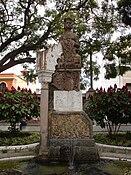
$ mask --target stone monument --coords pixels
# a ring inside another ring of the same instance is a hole
[[[59,43],[46,51],[40,50],[42,51],[37,52],[37,72],[39,80],[41,84],[41,95],[40,118],[40,131],[41,137],[39,154],[43,159],[64,161],[68,161],[71,154],[72,149],[74,153],[74,159],[77,161],[95,161],[99,159],[98,152],[93,139],[93,131],[92,122],[88,116],[84,113],[82,105],[82,93],[80,90],[80,82],[81,62],[81,58],[79,52],[80,45],[78,36],[72,32],[72,27],[73,21],[69,18],[65,18],[64,23],[64,27],[65,31],[59,40]]]

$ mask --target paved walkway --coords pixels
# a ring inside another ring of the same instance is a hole
[[[27,126],[23,126],[23,129],[21,130],[26,131],[40,131],[40,121],[32,121],[34,120],[30,121],[27,123]],[[101,127],[97,125],[93,125],[93,131],[96,132],[105,132],[108,130],[105,128],[101,128]],[[125,131],[131,131],[131,125],[122,125],[120,129],[120,131],[124,132]],[[9,124],[0,122],[0,130],[8,130]],[[18,127],[19,129],[19,126]]]

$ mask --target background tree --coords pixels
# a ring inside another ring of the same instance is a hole
[[[0,39],[1,43],[0,50],[1,54],[0,55],[1,60],[0,63],[0,72],[1,72],[9,68],[18,64],[29,63],[35,63],[36,58],[32,56],[32,52],[44,47],[45,49],[48,48],[48,41],[52,39],[58,41],[58,37],[63,31],[61,23],[66,14],[68,15],[72,12],[78,15],[75,17],[79,17],[84,12],[88,12],[90,8],[96,8],[93,0],[86,0],[74,2],[70,1],[61,1],[59,0],[55,1],[55,7],[52,11],[49,7],[48,9],[48,4],[50,1],[37,1],[28,0],[24,1],[18,0],[16,1],[10,0],[5,1],[7,2],[1,1],[1,32]],[[79,24],[79,35],[82,35],[83,25]],[[43,12],[40,12],[42,8]],[[77,23],[79,22],[77,19]]]
[[[127,25],[131,26],[131,0],[119,0],[118,3],[118,8],[119,12],[122,17],[122,22],[126,25]]]
[[[119,28],[115,31],[117,32],[118,30],[119,36],[119,37],[110,44],[108,46],[105,54],[104,55],[104,59],[105,63],[104,67],[106,71],[105,78],[107,79],[114,78],[117,76],[121,75],[121,76],[127,71],[131,70],[131,35],[130,31],[131,19],[131,1],[129,0],[119,0],[117,3],[116,9],[117,9],[119,13],[117,14],[119,17]],[[121,22],[121,26],[120,24]],[[126,24],[126,28],[125,26]]]
[[[29,63],[35,63],[35,56],[31,53],[37,50],[43,48],[47,49],[50,45],[49,46],[50,41],[57,42],[59,37],[63,31],[63,18],[69,16],[75,20],[74,30],[78,35],[80,39],[81,45],[81,54],[82,62],[84,66],[85,75],[88,79],[89,76],[91,82],[93,77],[98,80],[99,68],[96,60],[92,60],[92,64],[89,64],[92,56],[93,59],[95,54],[103,51],[103,55],[108,55],[109,47],[112,43],[112,37],[115,31],[123,25],[119,21],[119,17],[113,2],[105,1],[104,0],[98,3],[96,0],[80,0],[76,1],[68,0],[70,1],[57,0],[53,1],[47,0],[44,1],[40,0],[24,0],[26,1],[18,0],[14,1],[10,0],[5,1],[1,1],[0,15],[1,23],[1,31],[0,40],[1,44],[0,49],[0,72],[18,64]],[[52,2],[54,4],[53,8],[49,8],[49,2]],[[93,70],[90,69],[92,66]]]
[[[107,47],[107,50],[105,55],[104,56],[104,60],[108,61],[109,62],[105,63],[106,74],[105,77],[106,79],[115,78],[118,74],[118,76],[120,75],[122,76],[126,71],[131,70],[131,36],[129,33],[128,35],[122,36],[120,36],[117,40],[117,41],[112,42],[112,44]]]
[[[82,79],[90,79],[90,87],[93,87],[93,79],[97,80],[98,78],[100,68],[98,64],[96,59],[92,59],[97,53],[102,52],[104,59],[106,54],[107,56],[109,49],[107,49],[115,43],[112,40],[114,34],[118,29],[127,31],[126,30],[122,24],[121,24],[119,15],[116,11],[116,6],[112,2],[106,1],[99,2],[91,0],[93,1],[88,1],[88,8],[88,12],[86,8],[82,8],[82,9],[78,11],[74,10],[72,11],[71,9],[65,13],[61,16],[61,19],[65,17],[65,16],[69,16],[75,20],[75,26],[74,30],[78,35],[80,39],[81,45],[81,56],[84,69],[83,70],[84,74]],[[58,5],[56,9],[59,10],[64,10],[68,7],[71,6],[67,2],[65,6],[61,4],[61,6]],[[105,67],[110,64],[110,60],[108,59],[109,62],[105,62]],[[124,49],[121,47],[119,47],[119,50]],[[114,67],[119,69],[121,65],[120,64],[119,67]],[[117,55],[114,58],[116,61]],[[115,77],[120,74],[117,74],[113,77]],[[61,32],[62,30],[63,29],[59,30]],[[86,82],[84,81],[83,85]],[[106,73],[108,74],[108,70]],[[123,75],[122,72],[121,75]],[[104,77],[107,78],[107,76]],[[112,76],[109,77],[112,78]]]
[[[87,6],[88,0],[79,1],[75,3],[70,1],[67,3],[63,1],[62,3],[63,5],[61,10],[58,6],[58,4],[61,5],[61,1],[56,1],[56,4],[57,10],[48,10],[48,3],[51,1],[29,0],[24,0],[26,1],[18,0],[14,1],[12,0],[8,0],[6,1],[1,1],[0,15],[1,23],[0,32],[1,30],[0,41],[1,44],[0,49],[1,56],[0,67],[0,72],[1,72],[13,66],[27,62],[30,63],[35,63],[35,57],[32,57],[31,52],[41,48],[47,48],[47,43],[49,39],[53,38],[54,35],[56,35],[55,30],[59,28],[58,21],[60,21],[60,19],[63,13],[70,10],[79,10],[84,7],[87,11],[89,7]]]

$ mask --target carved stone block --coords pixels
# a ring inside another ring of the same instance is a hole
[[[59,111],[72,111],[70,112],[77,111],[82,111],[82,93],[81,91],[75,92],[77,91],[54,91],[54,110]]]

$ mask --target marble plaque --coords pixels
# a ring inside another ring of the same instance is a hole
[[[54,110],[58,111],[62,111],[64,112],[69,111],[73,112],[74,111],[80,111],[84,110],[82,108],[82,92],[80,91],[54,91]]]

